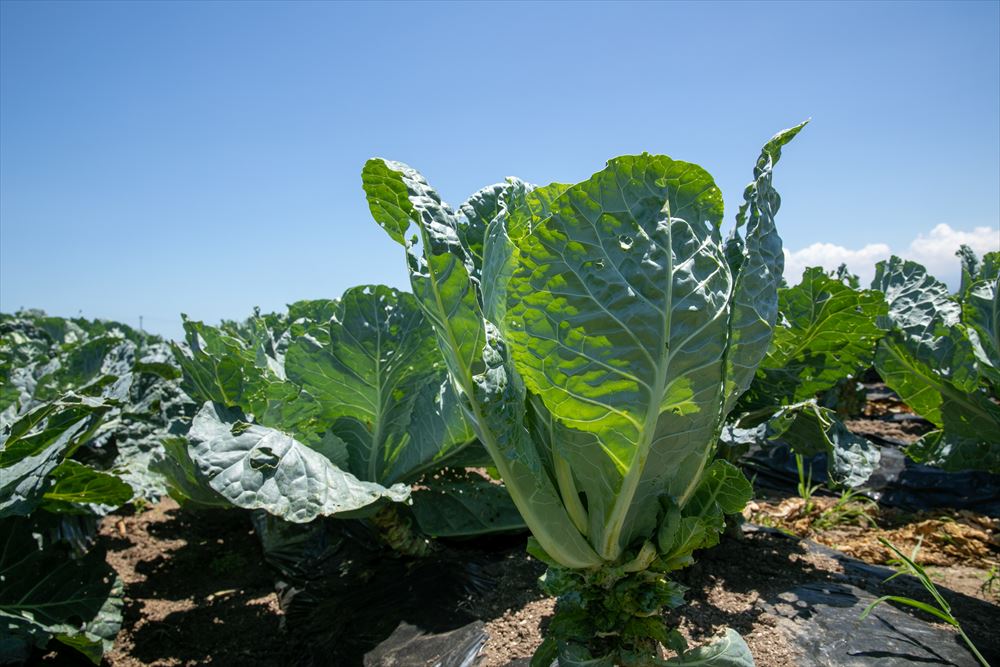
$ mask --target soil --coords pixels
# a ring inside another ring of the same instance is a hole
[[[849,430],[856,434],[871,438],[879,438],[891,442],[910,444],[917,441],[923,435],[934,428],[931,424],[920,419],[914,419],[898,420],[890,417],[888,418],[864,419],[848,419],[844,421]]]
[[[123,516],[115,514],[105,519],[100,528],[100,540],[107,549],[107,559],[125,582],[123,627],[103,664],[112,667],[215,665],[282,665],[286,641],[280,629],[281,614],[274,591],[274,575],[262,560],[260,547],[246,513],[237,511],[186,512],[168,498],[142,512]],[[52,652],[41,659],[44,664],[90,665],[69,648]]]
[[[132,516],[112,516],[101,527],[101,537],[109,549],[108,559],[126,582],[125,624],[104,664],[110,667],[150,665],[291,665],[292,635],[282,630],[282,617],[274,590],[274,573],[262,560],[256,537],[245,514],[238,512],[188,513],[168,499],[146,511]],[[743,634],[759,667],[790,667],[797,664],[797,650],[784,633],[776,631],[776,618],[767,605],[779,604],[782,593],[805,581],[856,581],[835,558],[805,549],[802,542],[765,527],[703,553],[695,566],[677,574],[689,588],[686,606],[670,614],[690,643],[700,644],[727,626]],[[545,569],[518,545],[487,567],[485,574],[496,583],[484,592],[455,602],[459,607],[485,622],[486,641],[481,666],[526,665],[554,609],[555,601],[541,593],[534,582]],[[997,602],[996,594],[982,588],[985,577],[984,561],[973,564],[947,549],[938,551],[945,563],[930,569],[937,582],[962,594],[948,594],[954,610],[976,642],[989,646],[1000,641],[992,630],[1000,620],[1000,608],[992,616],[970,606],[977,598]],[[63,650],[44,656],[45,664],[85,664]],[[978,525],[995,546],[997,523],[965,517],[973,525]],[[781,501],[758,501],[756,511],[781,505]],[[913,596],[912,584],[894,583]],[[901,526],[917,530],[922,521]],[[884,561],[884,554],[871,560]]]
[[[898,395],[881,382],[865,383],[866,399],[862,413],[857,418],[844,420],[845,425],[853,432],[859,435],[879,438],[892,442],[910,444],[917,441],[920,437],[934,428],[933,424],[912,413],[911,409],[899,399]]]
[[[749,503],[743,515],[755,523],[778,528],[802,537],[806,537],[868,563],[887,564],[895,555],[879,541],[884,538],[908,555],[915,553],[914,561],[925,566],[940,566],[941,581],[950,587],[946,579],[949,568],[962,568],[979,572],[981,582],[986,579],[991,569],[1000,568],[1000,520],[965,510],[944,510],[909,513],[880,506],[863,498],[845,502],[836,497],[812,497],[810,511],[805,511],[805,501],[798,496],[777,500],[760,499]]]
[[[686,596],[688,604],[668,615],[692,646],[703,643],[728,626],[743,635],[759,667],[793,667],[799,664],[800,652],[784,633],[776,631],[777,617],[768,608],[780,604],[786,591],[803,582],[846,582],[872,590],[872,578],[846,571],[842,563],[826,554],[803,547],[805,543],[786,537],[776,530],[753,529],[740,540],[729,539],[719,548],[703,552],[694,566],[677,574],[679,579],[691,588]],[[543,596],[528,584],[545,570],[543,565],[527,556],[512,554],[499,571],[497,593],[481,600],[475,609],[482,618],[492,618],[485,624],[489,638],[484,649],[483,667],[506,667],[511,664],[526,665],[554,609],[555,600]],[[997,591],[982,588],[987,576],[986,569],[962,565],[957,558],[952,565],[929,568],[934,580],[951,591],[945,594],[955,614],[980,648],[1000,652],[1000,639],[994,629],[1000,621],[1000,607],[985,607],[976,600],[998,603]],[[920,599],[926,597],[911,578],[901,578],[876,593],[906,595]],[[983,608],[992,610],[984,616]]]

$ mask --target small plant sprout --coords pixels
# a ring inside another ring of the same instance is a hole
[[[852,489],[846,489],[832,506],[822,511],[813,524],[817,530],[825,530],[839,525],[850,524],[871,527],[876,527],[875,521],[868,512],[877,509],[877,503],[873,500],[862,495],[860,491]]]
[[[803,455],[797,453],[795,456],[799,480],[797,487],[798,494],[804,502],[802,510],[802,515],[808,515],[814,507],[813,496],[822,486],[821,484],[812,484],[812,469],[810,465],[807,471]]]
[[[954,627],[977,659],[985,667],[991,667],[962,628],[959,622],[951,612],[950,606],[940,593],[923,567],[915,562],[916,555],[920,547],[919,542],[908,558],[899,548],[880,536],[879,541],[897,556],[889,562],[897,571],[882,583],[885,583],[902,575],[911,575],[916,577],[933,598],[936,606],[904,596],[888,595],[880,597],[871,603],[863,612],[860,618],[865,619],[878,605],[888,602],[895,602],[919,609]]]

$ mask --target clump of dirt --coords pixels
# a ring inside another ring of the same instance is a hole
[[[808,506],[801,497],[788,497],[779,501],[761,500],[751,502],[743,513],[746,518],[756,523],[781,529],[802,537],[807,537],[863,561],[875,564],[887,564],[895,555],[880,542],[879,538],[885,539],[909,555],[916,550],[915,561],[924,566],[972,568],[980,571],[980,581],[987,580],[990,569],[1000,565],[1000,520],[965,510],[941,510],[906,513],[889,508],[883,508],[863,497],[846,501],[831,497],[813,497]],[[984,592],[980,594],[985,600],[990,597]]]

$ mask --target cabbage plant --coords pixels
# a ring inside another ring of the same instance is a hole
[[[175,344],[175,355],[183,371],[185,390],[202,405],[188,432],[190,447],[170,454],[181,469],[187,455],[195,468],[191,496],[208,488],[229,504],[246,509],[260,509],[288,522],[308,523],[320,516],[369,520],[392,549],[413,555],[427,555],[431,546],[425,537],[465,537],[524,528],[503,487],[477,474],[441,474],[442,470],[487,462],[459,405],[429,325],[414,296],[385,286],[359,286],[348,289],[339,300],[292,303],[287,315],[256,315],[243,323],[225,323],[220,328],[185,320],[186,344]]]
[[[770,182],[782,148],[805,124],[778,133],[763,148],[729,238],[722,240],[723,199],[710,174],[697,165],[650,154],[618,157],[585,182],[535,187],[515,179],[480,190],[455,211],[445,204],[419,173],[402,163],[372,158],[363,169],[363,182],[373,218],[404,249],[413,292],[432,326],[455,389],[479,440],[487,449],[533,536],[528,550],[550,566],[541,585],[560,600],[534,664],[547,665],[558,656],[560,665],[663,664],[661,644],[680,653],[666,664],[753,664],[745,643],[732,630],[712,645],[688,651],[678,633],[665,625],[661,611],[682,604],[683,589],[668,574],[692,562],[692,551],[717,544],[726,514],[741,511],[753,489],[736,467],[713,458],[722,426],[767,351],[777,314],[777,289],[783,270],[782,246],[773,221],[780,201]]]
[[[722,436],[722,452],[732,461],[752,444],[767,447],[779,440],[787,444],[794,454],[802,456],[826,454],[828,480],[835,484],[855,487],[865,484],[880,462],[880,450],[866,439],[850,432],[829,404],[846,386],[853,386],[858,376],[873,364],[877,344],[886,331],[880,322],[888,311],[883,294],[876,290],[862,290],[842,266],[835,275],[828,275],[819,267],[806,268],[799,285],[778,289],[778,318],[768,352],[758,366],[753,384],[740,399]]]
[[[122,622],[123,583],[105,560],[105,548],[95,541],[99,519],[131,501],[157,499],[164,489],[163,480],[152,469],[163,453],[160,443],[190,403],[178,389],[166,346],[157,339],[120,323],[51,317],[39,311],[21,311],[14,315],[0,314],[0,664],[20,664],[54,641],[70,646],[98,665],[111,646]]]
[[[980,268],[964,258],[962,291],[957,298],[951,295],[946,285],[928,274],[922,265],[894,256],[877,264],[872,287],[885,293],[890,308],[882,323],[891,330],[880,342],[875,360],[876,368],[883,380],[915,411],[938,427],[907,448],[907,454],[916,461],[938,466],[949,471],[977,469],[997,473],[1000,469],[1000,295],[999,277],[1000,254],[988,252]]]

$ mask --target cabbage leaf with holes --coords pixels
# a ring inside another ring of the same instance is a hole
[[[712,459],[722,425],[766,354],[777,315],[777,290],[783,267],[782,245],[773,222],[780,201],[770,182],[782,148],[803,125],[778,134],[763,148],[730,239],[722,238],[723,199],[711,176],[698,165],[647,154],[611,159],[606,168],[580,184],[535,187],[512,178],[482,192],[499,204],[451,210],[417,171],[401,163],[375,158],[366,164],[362,178],[373,218],[404,249],[413,292],[434,330],[451,379],[472,424],[533,535],[531,551],[550,565],[544,589],[561,596],[551,633],[535,657],[538,665],[558,656],[561,664],[613,664],[652,657],[657,643],[677,644],[658,616],[660,608],[679,604],[682,591],[665,573],[690,563],[693,550],[716,543],[726,513],[740,511],[752,489],[735,466]],[[743,640],[729,642],[717,664],[752,664]]]

